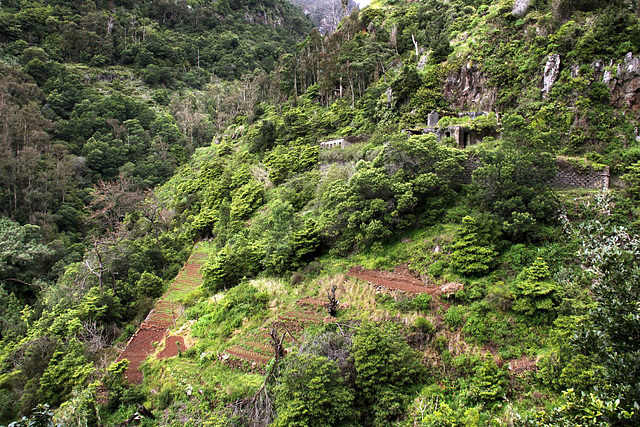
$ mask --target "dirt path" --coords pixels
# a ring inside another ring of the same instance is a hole
[[[448,283],[441,285],[433,285],[425,286],[423,280],[412,273],[408,268],[406,264],[401,264],[395,268],[392,272],[381,270],[376,270],[366,269],[360,266],[351,267],[347,275],[353,278],[363,280],[373,285],[382,287],[393,290],[398,290],[414,294],[426,293],[436,297],[442,295],[448,295],[462,289],[463,285],[459,283]]]
[[[197,287],[202,283],[202,277],[198,270],[206,261],[209,254],[204,243],[198,243],[192,254],[162,297],[158,300],[143,322],[138,330],[129,340],[118,360],[128,359],[130,363],[125,375],[130,383],[141,383],[143,379],[142,373],[139,369],[140,365],[154,349],[154,343],[160,343],[167,335],[169,329],[183,313],[183,307],[178,301]],[[186,350],[184,338],[173,336],[167,338],[165,349],[159,354],[159,358],[166,358],[175,356],[178,352],[178,342],[181,350]]]

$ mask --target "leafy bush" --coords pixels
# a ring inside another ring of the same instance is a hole
[[[164,290],[164,284],[161,278],[157,277],[155,274],[144,271],[142,274],[136,285],[138,291],[141,296],[144,296],[154,298],[161,296]]]
[[[269,300],[268,294],[260,291],[248,283],[243,283],[229,290],[223,298],[216,304],[214,304],[210,311],[200,317],[193,327],[194,334],[201,337],[216,336],[226,337],[235,329],[242,325],[243,320],[249,318],[262,312],[266,307]],[[214,329],[211,325],[215,325]]]
[[[471,198],[480,208],[497,215],[503,220],[502,230],[515,242],[538,239],[540,231],[539,226],[555,219],[556,209],[555,197],[548,184],[556,173],[555,161],[549,153],[523,152],[507,147],[495,150],[487,150],[480,153],[482,164],[473,174],[471,193]]]
[[[279,383],[275,390],[277,417],[274,422],[274,426],[306,425],[311,426],[317,425],[336,426],[350,425],[355,421],[356,413],[352,407],[354,400],[353,391],[346,386],[336,363],[324,357],[305,353],[295,352],[288,356],[285,360]]]
[[[415,329],[426,334],[430,334],[434,332],[435,328],[433,324],[427,319],[423,317],[418,317],[415,322],[414,325]]]
[[[447,311],[444,316],[444,321],[450,328],[454,329],[459,327],[463,325],[464,321],[464,309],[460,306],[451,306]]]
[[[428,312],[431,307],[432,296],[426,293],[422,293],[413,298],[411,302],[412,307],[416,310],[424,312]]]
[[[390,324],[377,325],[370,322],[364,322],[358,329],[353,341],[352,353],[354,365],[356,372],[356,401],[364,408],[368,408],[367,412],[362,412],[363,418],[367,424],[380,425],[387,425],[392,421],[402,416],[408,400],[408,394],[412,387],[418,384],[425,373],[425,368],[419,361],[417,354],[408,346],[405,340],[399,333],[397,326]]]
[[[555,309],[560,289],[559,285],[551,279],[549,269],[546,263],[542,258],[538,257],[531,266],[524,269],[516,281],[515,288],[516,299],[512,307],[516,312],[521,312],[530,316],[539,313],[550,313]]]
[[[629,196],[637,200],[640,199],[640,161],[630,165],[627,169],[627,173],[620,177],[626,185],[625,189]]]

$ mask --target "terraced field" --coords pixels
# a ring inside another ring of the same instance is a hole
[[[200,242],[195,246],[191,255],[185,264],[162,297],[158,300],[138,330],[130,339],[117,360],[128,359],[130,363],[125,375],[130,383],[142,383],[143,376],[138,367],[154,349],[154,343],[160,342],[167,337],[168,330],[183,313],[183,308],[180,302],[187,295],[202,284],[202,276],[199,271],[208,258],[209,248],[205,242]],[[170,357],[177,354],[177,343],[181,341],[184,350],[184,340],[178,337],[168,337],[166,347],[161,354],[161,357]]]
[[[298,307],[286,311],[265,325],[260,333],[246,336],[240,342],[229,347],[222,353],[221,358],[231,367],[248,366],[257,371],[261,371],[263,367],[269,363],[274,356],[274,348],[270,334],[270,329],[275,329],[280,335],[284,335],[284,342],[290,343],[294,341],[294,335],[300,332],[309,325],[324,322],[324,308],[319,299],[306,298],[297,302]]]

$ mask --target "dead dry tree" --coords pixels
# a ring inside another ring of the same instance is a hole
[[[271,328],[270,333],[271,340],[274,353],[274,360],[268,372],[262,385],[252,398],[245,400],[244,404],[236,405],[235,412],[244,412],[248,418],[251,426],[267,426],[275,419],[275,409],[273,403],[273,395],[272,390],[277,384],[277,375],[280,363],[285,356],[283,343],[287,332],[280,334],[276,328]],[[239,408],[239,406],[244,406],[244,408]]]
[[[337,312],[339,304],[339,302],[336,297],[336,293],[337,287],[336,285],[333,285],[330,290],[327,290],[328,303],[327,303],[326,307],[330,316],[335,317],[336,317]]]

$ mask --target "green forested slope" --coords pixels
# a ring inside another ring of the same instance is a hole
[[[37,228],[3,219],[3,242],[4,308],[0,381],[4,419],[27,413],[39,403],[63,404],[53,418],[70,424],[72,419],[108,425],[125,420],[143,403],[157,418],[148,425],[248,425],[271,422],[286,425],[633,425],[639,418],[638,353],[638,195],[637,86],[640,39],[637,5],[623,1],[556,0],[508,1],[377,1],[345,18],[336,32],[325,38],[315,31],[276,62],[236,82],[190,80],[188,68],[153,51],[152,63],[127,65],[123,56],[112,56],[103,63],[65,64],[59,74],[38,81],[35,64],[64,58],[32,48],[23,60],[3,45],[12,82],[46,100],[34,106],[31,96],[10,90],[14,114],[41,136],[90,163],[94,150],[112,151],[121,144],[129,151],[88,170],[85,203],[93,238],[81,227],[72,240],[57,222],[43,242]],[[184,299],[186,315],[171,332],[183,336],[190,348],[171,359],[148,358],[141,387],[123,383],[122,365],[107,365],[117,356],[117,342],[126,340],[169,278],[173,277],[191,242],[205,237],[212,245],[202,287]],[[578,169],[609,166],[615,186],[611,191],[551,188],[549,181],[557,172],[557,155]],[[431,111],[441,112],[441,125],[494,130],[496,135],[463,150],[453,139],[404,132],[423,128]],[[163,13],[138,7],[165,30],[163,48],[168,48],[202,24],[217,42],[224,34],[204,22]],[[104,78],[106,69],[116,80],[88,85],[95,97],[84,110],[81,94],[71,109],[55,111],[66,78]],[[393,280],[416,280],[428,286],[418,297],[343,276],[357,265]],[[286,334],[287,357],[264,366],[233,356],[232,349],[269,352],[269,332]],[[168,142],[161,165],[173,158],[170,169],[148,164],[148,173],[136,172],[153,154],[127,164],[135,152],[128,136],[147,135],[152,147]],[[300,307],[300,299],[324,299],[335,284],[340,302],[336,320],[320,321]],[[350,147],[321,151],[319,141],[345,136],[360,136]],[[15,202],[7,214],[24,223],[53,224],[17,211],[27,204]],[[118,107],[117,123],[93,129],[105,109]],[[48,196],[54,161],[41,158],[44,193]],[[463,170],[470,154],[481,161],[469,183]],[[218,1],[209,6],[216,14],[241,11]],[[65,217],[54,203],[34,211]],[[144,195],[131,190],[141,182],[156,189]],[[309,319],[292,326],[283,319],[296,315]],[[470,111],[492,113],[475,119],[457,114]],[[158,77],[168,69],[180,76],[168,81]],[[118,77],[126,73],[142,77],[147,84]],[[3,186],[3,198],[15,200],[10,185]],[[55,255],[56,244],[67,247],[65,256]]]

